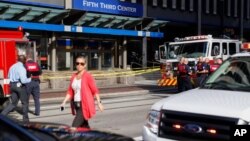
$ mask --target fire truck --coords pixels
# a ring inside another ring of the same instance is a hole
[[[181,38],[175,38],[174,42],[165,43],[164,45],[159,46],[159,60],[161,64],[161,68],[162,78],[158,81],[158,85],[161,86],[177,86],[177,81],[176,77],[177,73],[177,66],[181,57],[183,57],[188,58],[189,62],[189,66],[190,66],[193,73],[191,76],[191,80],[195,88],[196,84],[195,66],[197,62],[197,58],[201,56],[206,57],[204,58],[209,58],[210,62],[210,64],[213,64],[215,58],[220,58],[223,60],[227,59],[229,56],[234,54],[240,52],[242,41],[226,38],[213,38],[212,35],[202,35],[200,36],[192,36]]]
[[[36,51],[35,42],[32,42],[27,39],[27,34],[23,33],[22,27],[18,27],[18,30],[12,31],[14,30],[0,30],[0,109],[3,108],[4,103],[9,100],[8,99],[9,95],[10,97],[8,73],[9,69],[13,64],[17,62],[17,59],[18,55],[26,55],[26,56],[35,60],[35,56],[34,54]]]

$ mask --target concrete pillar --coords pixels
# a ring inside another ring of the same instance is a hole
[[[114,50],[115,47],[113,47],[111,51],[111,67],[112,69],[115,68],[115,50],[114,52],[115,48]]]
[[[147,0],[142,0],[143,4],[143,17],[147,17],[147,8],[148,4],[147,6]]]
[[[73,71],[74,69],[74,64],[73,66],[74,62],[73,53],[71,49],[70,56],[70,70]]]
[[[102,57],[103,53],[99,52],[100,53],[96,55],[98,55],[98,70],[101,70],[102,68],[102,62],[101,64],[102,60]]]
[[[127,69],[127,48],[125,44],[123,47],[123,69]]]
[[[115,67],[119,67],[119,62],[118,64],[119,58],[119,51],[118,53],[119,50],[117,40],[116,40],[114,44],[114,63]]]
[[[51,64],[52,70],[53,72],[57,71],[57,61],[56,46],[57,46],[56,42],[56,38],[55,34],[53,34],[52,38],[52,42],[51,46],[52,44],[51,57],[52,63]]]
[[[240,29],[239,28],[240,34],[240,39],[242,42],[244,38],[243,34],[244,36],[244,0],[241,0],[240,3],[240,8],[241,6],[240,12],[240,16],[239,27]]]
[[[202,31],[201,30],[201,26],[202,12],[202,0],[198,0],[198,5],[197,10],[198,8],[197,15],[197,29],[198,27],[197,31],[198,29],[197,34],[199,35],[203,34],[201,33]]]
[[[142,42],[142,66],[143,68],[147,68],[147,37],[143,37]]]
[[[119,45],[118,47],[119,59],[118,67],[121,68],[122,64],[122,58],[123,48]]]

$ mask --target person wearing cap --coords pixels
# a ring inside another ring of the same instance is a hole
[[[24,65],[26,62],[26,57],[23,55],[19,55],[18,58],[18,62],[12,65],[9,70],[8,75],[8,77],[10,81],[10,88],[11,94],[10,103],[4,109],[0,114],[7,115],[16,107],[17,107],[18,101],[20,100],[22,104],[23,120],[24,123],[28,123],[29,122],[28,111],[28,98],[26,89],[25,85],[31,82],[31,78],[28,78],[27,76],[27,72],[24,66]]]

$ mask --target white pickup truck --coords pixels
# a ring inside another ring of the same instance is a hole
[[[171,96],[160,101],[154,104],[148,114],[147,120],[143,128],[143,141],[167,141],[182,140],[186,141],[207,140],[230,140],[230,125],[250,125],[250,52],[245,52],[243,53],[237,53],[226,60],[221,66],[221,67],[212,74],[201,87]]]

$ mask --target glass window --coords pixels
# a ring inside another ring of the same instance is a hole
[[[112,56],[111,52],[104,52],[102,55],[102,60],[101,58],[102,62],[102,68],[105,68],[103,69],[107,68],[111,68],[112,60]]]
[[[24,134],[25,130],[26,129],[18,129],[18,128],[8,124],[1,120],[0,121],[0,140],[3,141],[23,141],[23,140],[27,141],[31,141],[31,140],[28,136]],[[28,132],[30,131],[25,131]],[[21,130],[23,131],[20,131]]]
[[[199,42],[195,43],[191,43],[179,44],[175,44],[169,45],[169,58],[171,59],[175,59],[179,57],[194,58],[196,58],[200,56],[205,56],[207,48],[208,43],[206,42]]]
[[[160,59],[166,59],[166,51],[165,46],[160,46]]]
[[[227,60],[210,76],[202,87],[202,88],[215,89],[220,89],[234,91],[242,91],[249,92],[250,90],[250,68],[249,70],[250,62],[250,58],[248,57],[241,57],[239,58],[231,58]]]
[[[232,55],[236,53],[236,43],[229,43],[229,54]]]
[[[215,56],[220,55],[220,43],[212,43],[211,56]]]

